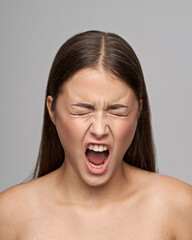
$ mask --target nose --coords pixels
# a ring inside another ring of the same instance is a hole
[[[98,139],[100,139],[105,136],[109,133],[109,128],[107,122],[106,124],[106,120],[104,116],[101,115],[103,114],[97,114],[99,115],[95,116],[91,125],[90,130],[91,134],[92,134]]]

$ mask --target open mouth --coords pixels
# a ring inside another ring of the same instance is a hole
[[[109,158],[109,151],[107,146],[105,145],[89,144],[85,153],[87,166],[89,170],[93,173],[99,174],[103,172],[104,172],[108,165],[109,161],[107,161]]]

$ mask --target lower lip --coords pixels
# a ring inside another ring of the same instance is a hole
[[[97,175],[101,174],[105,172],[107,168],[109,163],[110,156],[110,154],[104,163],[103,166],[99,168],[95,168],[89,164],[89,162],[87,158],[86,157],[85,155],[85,159],[86,165],[88,169],[92,174],[96,174]]]

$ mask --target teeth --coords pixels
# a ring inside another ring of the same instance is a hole
[[[104,164],[104,163],[100,165],[96,165],[92,163],[89,161],[89,164],[93,167],[97,169],[102,168]]]
[[[103,145],[98,145],[94,144],[96,145],[90,144],[88,147],[89,150],[92,150],[96,152],[100,152],[107,151],[107,146]]]
[[[93,151],[98,152],[99,149],[98,145],[94,145],[93,147]]]
[[[93,150],[93,145],[91,143],[88,147],[89,150]]]
[[[103,152],[104,148],[101,144],[98,149],[99,152]]]
[[[105,151],[107,151],[107,146],[104,146],[103,149]]]

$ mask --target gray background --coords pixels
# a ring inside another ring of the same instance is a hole
[[[109,0],[96,1],[86,0],[54,0],[30,0],[0,0],[0,117],[0,191],[23,181],[31,172],[35,164],[40,140],[42,121],[45,89],[50,67],[56,52],[63,42],[73,35],[86,30],[95,29],[117,33],[126,39],[137,53],[142,65],[151,104],[154,135],[156,145],[158,166],[160,173],[175,177],[192,184],[192,176],[191,172],[192,166],[191,156],[192,116],[191,103],[192,79],[192,16],[191,12],[192,6],[191,1],[165,0],[158,1],[152,0],[136,0],[132,1],[124,0],[115,1]]]

